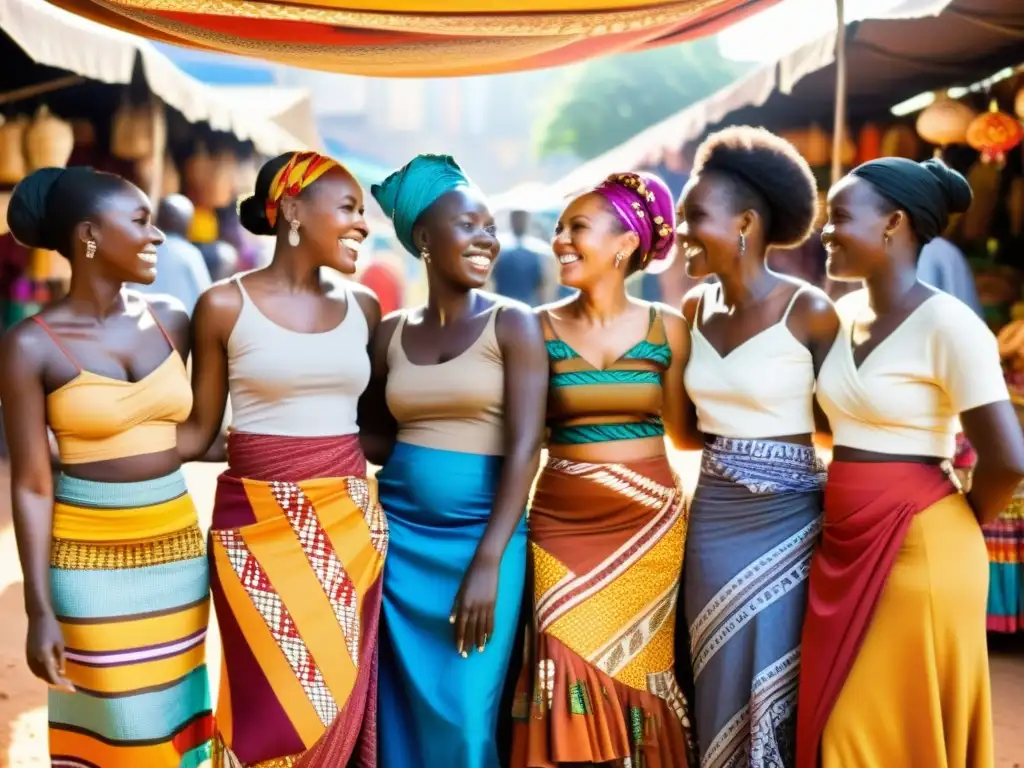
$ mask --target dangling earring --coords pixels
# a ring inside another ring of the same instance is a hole
[[[420,255],[422,259],[425,263],[430,263],[430,255],[428,249],[424,246],[420,251]]]
[[[746,246],[746,241],[745,232],[740,231],[739,240],[739,254],[741,257],[745,254]]]
[[[885,247],[889,247],[888,246],[890,242],[890,234],[891,233],[888,232],[884,233],[883,242]]]
[[[290,221],[290,229],[288,235],[288,242],[290,246],[297,247],[300,243],[300,238],[299,231],[300,223],[296,218]]]
[[[89,240],[86,247],[85,256],[88,259],[92,259],[95,257],[97,250],[97,245],[95,241]]]
[[[616,254],[614,261],[615,267],[618,268],[623,260],[624,256],[622,252]]]

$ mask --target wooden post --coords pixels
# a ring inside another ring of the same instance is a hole
[[[167,143],[167,129],[165,105],[159,97],[154,94],[150,94],[150,102],[152,133],[152,149],[153,155],[151,163],[151,183],[148,192],[155,216],[158,209],[163,191],[162,187]]]
[[[835,95],[833,129],[833,140],[831,174],[830,183],[835,184],[843,175],[842,159],[847,119],[846,118],[846,33],[844,0],[836,0],[837,26],[837,32],[835,48]]]

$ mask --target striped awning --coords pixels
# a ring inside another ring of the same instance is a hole
[[[158,41],[207,50],[248,56],[306,68],[378,77],[437,77],[493,74],[562,65],[602,55],[635,51],[712,34],[780,0],[434,0],[294,0],[285,3],[268,0],[50,0],[53,4],[103,24]]]

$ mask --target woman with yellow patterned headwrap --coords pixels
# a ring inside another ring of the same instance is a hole
[[[359,440],[356,407],[370,377],[368,345],[381,316],[374,295],[350,280],[326,280],[321,267],[352,275],[367,228],[363,213],[363,191],[350,173],[330,158],[310,152],[288,153],[268,162],[258,174],[255,193],[240,204],[240,222],[253,234],[276,237],[273,261],[266,267],[218,283],[200,298],[193,320],[193,413],[177,440],[185,461],[206,454],[221,426],[228,394],[231,398],[232,421],[227,445],[229,468],[218,480],[210,537],[211,585],[223,647],[223,672],[216,714],[215,767],[376,765],[376,657],[380,586],[387,532]]]

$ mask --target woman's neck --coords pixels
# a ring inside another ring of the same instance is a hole
[[[876,317],[901,309],[918,283],[916,268],[910,269],[901,267],[864,280],[864,284],[868,294],[869,305]]]
[[[279,241],[275,250],[273,258],[265,271],[274,278],[287,290],[294,293],[319,293],[322,288],[320,269],[320,262],[309,254],[301,247],[292,247]]]
[[[767,267],[764,255],[759,258],[750,257],[740,261],[735,272],[717,275],[722,286],[722,301],[728,308],[743,307],[761,302],[768,296],[778,283]]]
[[[126,307],[126,299],[122,291],[123,283],[119,281],[108,280],[98,276],[83,275],[79,273],[77,277],[73,275],[66,301],[67,305],[76,314],[102,321],[111,316],[123,313]]]
[[[630,304],[630,299],[623,282],[617,278],[603,281],[585,291],[581,291],[576,303],[581,315],[591,320],[594,325],[602,326],[610,324],[619,318],[628,308]]]
[[[454,286],[440,278],[428,277],[428,294],[426,310],[426,315],[436,318],[440,326],[447,325],[460,318],[472,310],[476,291]]]

